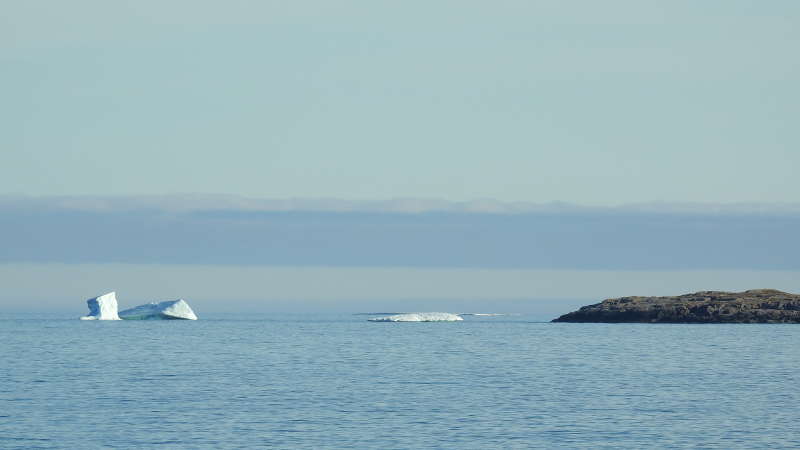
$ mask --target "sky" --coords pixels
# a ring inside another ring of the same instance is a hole
[[[244,305],[297,300],[382,302],[387,307],[431,300],[601,299],[613,295],[678,294],[692,290],[774,287],[797,292],[800,208],[800,127],[800,59],[793,57],[800,42],[800,3],[793,1],[402,1],[138,1],[134,2],[5,0],[0,11],[0,308],[26,308],[37,302],[64,307],[119,286],[141,299],[185,296],[220,310],[220,297]]]
[[[656,201],[742,202],[797,202],[800,131],[792,118],[800,116],[800,59],[793,57],[800,39],[800,4],[794,1],[451,1],[163,1],[109,2],[100,0],[50,1],[6,0],[0,13],[1,166],[0,192],[39,195],[219,193],[271,198],[326,197],[350,199],[435,198],[457,201],[481,199],[606,205]]]

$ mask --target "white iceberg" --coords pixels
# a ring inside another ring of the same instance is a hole
[[[484,316],[488,317],[503,316],[507,316],[520,315],[516,313],[460,313],[460,315],[465,316],[463,315],[470,316]]]
[[[426,322],[461,321],[464,319],[457,314],[437,312],[431,312],[427,313],[410,313],[400,314],[383,317],[370,318],[369,321],[378,322]]]
[[[120,320],[118,313],[118,305],[114,291],[100,296],[88,299],[87,304],[90,311],[89,315],[79,318],[82,320]]]
[[[119,316],[125,320],[169,320],[173,319],[194,320],[198,319],[188,303],[181,299],[172,301],[153,302],[132,308],[119,312]]]

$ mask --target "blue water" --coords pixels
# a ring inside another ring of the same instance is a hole
[[[284,448],[634,448],[655,447],[749,448],[758,447],[785,448],[800,446],[800,349],[800,325],[721,325],[553,324],[532,321],[528,316],[473,318],[454,323],[370,323],[361,315],[266,315],[203,317],[198,321],[81,322],[72,318],[37,319],[30,316],[3,316],[0,323],[0,448],[86,448],[99,447],[238,448],[258,446]]]

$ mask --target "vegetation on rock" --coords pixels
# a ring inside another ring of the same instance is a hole
[[[800,295],[769,289],[757,289],[737,293],[716,291],[705,291],[677,296],[659,297],[644,297],[638,296],[607,299],[600,303],[582,307],[578,310],[556,318],[552,322],[590,322],[613,323],[630,322],[653,323],[800,323]]]

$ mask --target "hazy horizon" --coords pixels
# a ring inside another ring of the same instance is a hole
[[[675,295],[702,290],[744,290],[768,287],[800,293],[800,264],[795,257],[800,247],[800,214],[794,204],[699,204],[590,207],[560,203],[543,205],[500,202],[461,203],[427,199],[364,202],[329,199],[258,199],[227,196],[32,197],[7,195],[0,198],[0,279],[4,280],[0,308],[7,311],[82,311],[84,299],[114,290],[125,305],[183,297],[204,312],[294,312],[327,311],[354,312],[442,308],[558,315],[583,304],[624,295]]]

